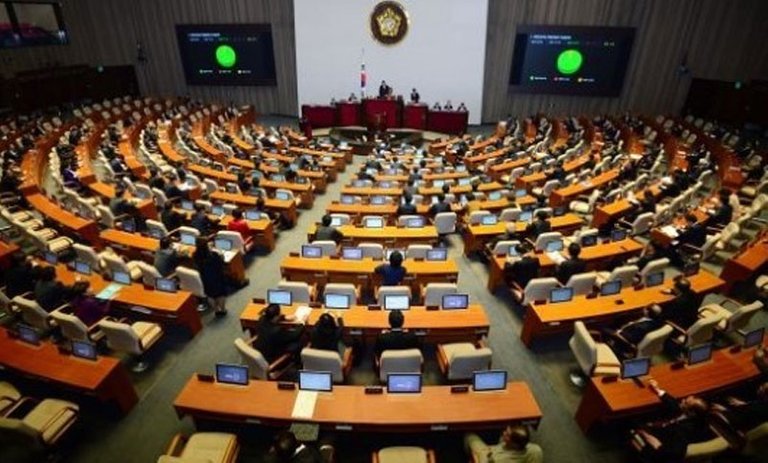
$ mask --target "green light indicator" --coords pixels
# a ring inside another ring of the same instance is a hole
[[[237,56],[235,50],[229,45],[221,45],[216,48],[215,54],[217,63],[224,68],[232,68],[235,64],[237,60]]]
[[[560,53],[557,58],[557,68],[560,73],[566,75],[570,75],[579,71],[583,63],[583,56],[581,52],[575,49],[567,49]]]

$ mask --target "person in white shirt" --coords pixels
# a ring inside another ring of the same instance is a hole
[[[474,458],[477,463],[543,463],[543,453],[540,446],[530,441],[530,435],[527,427],[520,425],[508,425],[502,433],[499,443],[495,445],[489,446],[476,434],[470,433],[465,436],[465,448]]]

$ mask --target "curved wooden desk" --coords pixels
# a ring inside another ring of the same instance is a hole
[[[409,244],[430,244],[436,242],[438,238],[437,228],[431,224],[421,228],[403,228],[392,226],[386,226],[382,228],[370,228],[358,227],[351,225],[343,225],[336,228],[343,234],[345,242],[360,243],[360,242],[391,243],[395,247],[405,247]],[[317,225],[313,223],[309,228],[307,237],[309,242],[314,241]]]
[[[494,225],[471,225],[466,227],[466,231],[463,233],[464,243],[464,254],[468,255],[473,252],[482,250],[486,242],[497,236],[504,235],[506,231],[507,222],[499,222]],[[552,231],[555,231],[567,234],[580,228],[584,222],[580,217],[572,213],[568,213],[562,216],[553,217],[548,220],[551,225]],[[521,234],[525,233],[528,223],[524,222],[515,222],[516,233]]]

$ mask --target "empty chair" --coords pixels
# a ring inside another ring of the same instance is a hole
[[[410,446],[394,446],[392,447],[387,447],[372,453],[371,459],[372,463],[401,463],[405,462],[412,463],[436,463],[436,458],[433,450],[426,450],[420,447]]]
[[[468,219],[468,223],[471,225],[476,225],[481,223],[484,217],[494,215],[490,212],[485,210],[480,210],[471,212]]]
[[[554,241],[562,240],[564,238],[560,232],[546,232],[540,234],[535,241],[534,246],[536,251],[541,251],[545,250],[548,243]]]
[[[670,262],[668,258],[662,258],[658,259],[651,260],[639,273],[639,277],[644,284],[647,275],[662,271],[664,271]]]
[[[21,315],[23,321],[28,325],[42,332],[46,332],[52,328],[52,320],[51,315],[42,308],[35,300],[26,298],[22,296],[15,296],[12,300],[12,304],[17,308]]]
[[[618,376],[620,372],[620,362],[614,353],[607,344],[595,341],[583,322],[579,320],[574,323],[574,333],[569,341],[569,345],[584,375],[588,377],[597,376]],[[571,374],[571,381],[578,386],[584,385],[584,377],[577,374]]]
[[[43,451],[57,444],[75,424],[79,415],[79,405],[70,402],[56,399],[44,399],[40,401],[26,397],[15,401],[0,419],[0,433],[10,438],[13,444],[37,451]]]
[[[576,242],[582,246],[586,246],[584,244],[586,240],[591,239],[597,240],[599,233],[598,229],[592,228],[580,230],[574,234],[574,238]]]
[[[363,257],[367,258],[371,258],[379,260],[383,259],[384,255],[384,245],[377,243],[361,243],[357,246],[362,250]]]
[[[410,287],[406,286],[383,286],[378,289],[377,294],[377,303],[382,307],[384,303],[384,297],[392,295],[399,296],[406,296],[411,297],[411,291]]]
[[[63,337],[71,341],[82,341],[97,342],[104,336],[98,329],[98,322],[90,326],[86,326],[77,316],[60,311],[53,311],[51,316],[58,326]]]
[[[296,282],[284,280],[278,283],[278,289],[289,291],[291,294],[291,299],[294,304],[308,304],[315,299],[316,292],[316,288],[305,282]]]
[[[456,223],[457,217],[456,213],[452,212],[442,212],[444,213],[439,213],[435,216],[434,223],[435,226],[439,235],[444,235],[454,233],[456,229]]]
[[[249,374],[252,378],[266,380],[273,380],[279,378],[291,365],[291,359],[290,354],[284,354],[277,359],[271,364],[268,363],[261,353],[256,349],[252,347],[251,343],[241,338],[237,338],[234,343],[240,355],[241,360],[249,369]]]
[[[686,330],[680,328],[673,325],[676,331],[671,337],[671,341],[680,349],[693,347],[711,341],[716,327],[723,317],[718,314],[707,314],[699,319]],[[667,323],[672,324],[668,320]]]
[[[323,256],[327,256],[336,257],[338,253],[338,246],[335,241],[327,240],[316,240],[311,243],[311,245],[320,247]]]
[[[519,218],[519,217],[522,212],[522,210],[518,208],[506,208],[501,211],[499,218],[499,221],[504,222],[516,222]]]
[[[141,261],[137,261],[136,263],[141,273],[141,279],[143,284],[150,287],[154,287],[157,280],[163,278],[163,277],[160,273],[154,266]],[[174,275],[170,275],[167,277],[171,277]]]
[[[0,416],[4,415],[4,412],[16,403],[22,396],[20,392],[11,384],[7,382],[0,381]]]
[[[180,289],[190,292],[203,301],[206,298],[202,281],[199,272],[196,270],[181,266],[176,268],[176,275],[179,281],[179,285]]]
[[[481,343],[477,345],[470,343],[452,343],[448,344],[438,344],[437,357],[440,368],[449,381],[463,380],[472,379],[474,371],[488,370],[491,365],[492,353],[491,349]]]
[[[76,255],[76,260],[87,263],[91,269],[98,270],[104,268],[105,264],[104,260],[100,257],[92,247],[78,243],[74,243],[72,247]]]
[[[329,283],[325,285],[323,293],[324,295],[331,294],[339,294],[348,296],[351,305],[355,305],[359,298],[359,292],[355,285],[351,283]]]
[[[158,239],[167,236],[169,232],[163,223],[155,220],[147,219],[146,221],[147,233],[151,236]]]
[[[663,350],[666,342],[674,330],[671,325],[665,324],[663,326],[647,333],[636,346],[617,332],[612,335],[615,339],[621,343],[620,350],[624,356],[632,358],[637,357],[646,357],[650,358],[661,353]]]
[[[621,222],[629,226],[631,229],[631,233],[633,236],[642,235],[648,232],[653,225],[655,219],[653,218],[655,217],[653,212],[648,212],[638,215],[635,219],[631,224],[624,221]]]
[[[158,458],[157,463],[174,463],[195,462],[222,463],[234,463],[238,460],[239,446],[236,435],[227,433],[213,432],[198,432],[187,438],[179,433],[174,437],[164,455]]]
[[[700,308],[699,314],[706,317],[713,316],[717,316],[721,319],[717,326],[717,329],[729,334],[736,333],[746,328],[754,315],[764,306],[760,299],[748,304],[739,306],[736,310],[732,312],[718,304],[708,304]]]
[[[432,248],[432,246],[425,244],[410,244],[407,248],[405,254],[405,258],[410,259],[426,259],[427,254]]]
[[[456,283],[428,283],[423,290],[422,297],[425,306],[441,306],[443,295],[456,294],[458,290]]]
[[[589,273],[584,273],[572,275],[565,286],[573,289],[573,295],[586,295],[592,293],[596,283],[597,275],[595,272],[587,272]]]
[[[134,372],[142,372],[148,368],[148,363],[142,360],[144,353],[156,343],[163,336],[163,331],[159,324],[147,322],[135,322],[131,324],[105,319],[97,324],[106,337],[108,347],[113,350],[130,354],[136,357],[136,362],[132,368]]]
[[[114,275],[115,272],[122,272],[130,275],[132,280],[137,281],[142,277],[142,271],[139,266],[138,262],[134,261],[127,263],[119,256],[115,254],[110,254],[104,253],[102,257],[105,263],[105,266],[110,275]]]
[[[525,305],[533,303],[535,301],[544,301],[548,299],[551,290],[560,286],[560,285],[557,279],[553,277],[545,277],[541,278],[535,278],[529,281],[523,291],[523,297],[522,304]]]
[[[397,224],[402,227],[406,226],[411,219],[419,219],[422,217],[419,215],[402,215],[397,218]]]
[[[214,239],[222,239],[229,240],[232,244],[232,251],[240,252],[241,253],[245,253],[249,251],[253,245],[253,241],[250,239],[246,240],[245,241],[240,233],[235,231],[221,230],[216,233]]]
[[[343,358],[340,352],[321,349],[316,349],[309,347],[304,347],[301,352],[302,367],[306,370],[331,372],[334,383],[343,383],[352,366],[352,349],[345,349]]]
[[[386,224],[386,218],[382,216],[378,215],[366,215],[362,217],[361,222],[365,227],[368,221],[368,220],[379,221],[382,223]]]
[[[510,250],[514,250],[516,246],[521,243],[517,240],[502,240],[496,242],[492,250],[491,251],[493,256],[506,256],[510,254]]]
[[[379,371],[379,379],[383,382],[387,382],[387,375],[391,373],[420,373],[422,369],[423,359],[422,352],[418,349],[399,349],[395,350],[385,350],[377,360]]]
[[[635,278],[639,271],[638,267],[635,265],[627,265],[614,268],[611,272],[598,272],[597,283],[601,284],[609,281],[620,280],[623,288],[631,287],[634,283]]]

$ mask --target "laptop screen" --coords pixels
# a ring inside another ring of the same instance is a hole
[[[196,236],[192,234],[188,233],[180,233],[180,242],[185,245],[192,246],[196,245]]]
[[[458,185],[463,186],[472,184],[471,183],[471,178],[461,178],[459,179],[458,180]]]
[[[427,251],[426,256],[426,260],[431,261],[447,261],[447,248],[434,248]]]
[[[246,385],[249,383],[249,371],[247,366],[243,365],[216,363],[216,381],[223,384]]]
[[[650,358],[637,358],[623,361],[621,367],[621,379],[629,379],[647,375],[650,369],[650,365],[651,363]]]
[[[757,346],[763,343],[765,329],[766,328],[762,327],[746,333],[744,336],[743,347],[748,348]]]
[[[425,225],[425,219],[422,217],[413,217],[415,218],[411,218],[406,221],[406,226],[409,228],[423,228]]]
[[[583,247],[587,247],[594,246],[597,244],[598,236],[596,235],[587,235],[582,237],[581,238],[581,246]]]
[[[348,309],[350,306],[350,296],[345,294],[326,293],[324,299],[325,307],[333,309]]]
[[[90,275],[91,273],[91,269],[89,264],[85,262],[81,261],[76,261],[75,264],[75,271],[82,274],[86,275]]]
[[[646,286],[651,287],[655,286],[662,285],[664,281],[664,272],[662,271],[650,273],[646,275]]]
[[[194,205],[193,201],[185,200],[184,199],[181,203],[181,205],[182,209],[190,211],[194,210]]]
[[[218,249],[224,251],[228,251],[232,250],[232,241],[228,239],[220,238],[218,238],[214,240],[214,246]]]
[[[131,276],[126,272],[118,271],[116,271],[112,273],[112,278],[114,282],[124,285],[130,285],[131,283]]]
[[[438,179],[433,181],[433,187],[442,187],[445,183],[445,181],[443,180]]]
[[[76,341],[72,341],[71,346],[71,351],[73,356],[90,360],[96,360],[97,358],[96,346],[90,342]]]
[[[558,252],[563,250],[564,246],[564,244],[562,240],[555,240],[547,242],[546,247],[546,252]]]
[[[482,225],[493,225],[497,224],[498,220],[498,218],[494,215],[486,215],[481,218],[481,221]]]
[[[711,358],[712,354],[712,343],[708,343],[688,349],[688,364],[693,365],[707,361]]]
[[[38,334],[35,329],[27,325],[19,324],[17,327],[17,331],[20,339],[25,342],[29,344],[36,345],[40,345],[40,339]]]
[[[364,224],[365,228],[383,228],[384,224],[383,219],[379,217],[370,217],[366,219]]]
[[[387,393],[420,393],[421,391],[422,379],[421,374],[416,373],[412,374],[398,373],[392,373],[387,375]]]
[[[156,289],[160,291],[172,293],[177,291],[177,284],[175,280],[164,278],[158,278],[155,282]]]
[[[410,300],[408,296],[404,295],[384,295],[384,310],[408,310],[410,307]]]
[[[378,184],[379,188],[382,188],[387,189],[391,187],[391,182],[387,181],[383,181]]]
[[[553,216],[556,217],[560,217],[566,214],[566,210],[564,207],[560,206],[553,208]]]
[[[44,254],[44,258],[47,263],[51,265],[56,265],[58,261],[58,257],[56,253],[50,251],[46,251]]]
[[[361,260],[363,256],[363,252],[362,248],[354,247],[343,247],[342,250],[342,258],[350,260]]]
[[[571,300],[573,296],[573,288],[567,287],[561,288],[553,288],[550,292],[550,302],[555,303],[566,302]]]
[[[491,370],[487,371],[477,371],[473,373],[473,391],[492,391],[505,390],[507,385],[507,372],[503,370]]]
[[[469,294],[449,294],[447,295],[443,295],[442,300],[442,309],[448,310],[467,309],[469,302]]]
[[[614,241],[620,241],[626,239],[627,234],[627,230],[617,229],[611,231],[611,240]]]
[[[606,296],[618,294],[621,290],[622,284],[621,280],[612,280],[614,281],[609,281],[602,284],[600,289],[600,293],[602,296]]]
[[[305,258],[318,258],[322,257],[322,249],[320,246],[306,245],[302,245],[301,252],[301,256]]]
[[[299,389],[302,390],[308,391],[331,392],[333,387],[332,374],[329,372],[321,372],[317,371],[299,370]]]
[[[290,291],[282,290],[275,290],[271,289],[267,291],[267,299],[269,304],[278,304],[284,306],[288,306],[292,304],[292,296]]]

